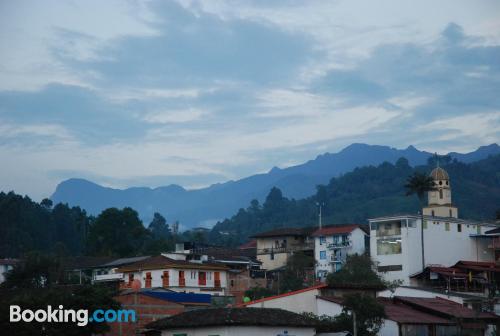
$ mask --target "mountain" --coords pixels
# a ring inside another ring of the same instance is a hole
[[[385,162],[377,166],[368,166],[354,169],[353,171],[332,179],[328,184],[319,186],[315,195],[299,200],[291,200],[283,196],[279,189],[273,188],[262,204],[252,203],[241,209],[231,217],[216,224],[211,231],[208,240],[213,243],[228,246],[238,246],[254,234],[282,227],[302,227],[318,225],[318,202],[322,203],[322,219],[324,224],[356,223],[365,224],[369,218],[405,213],[416,214],[419,209],[419,203],[416,196],[406,197],[405,185],[408,177],[416,172],[428,174],[435,167],[433,163],[411,167],[406,160],[402,159],[393,164]],[[500,216],[500,154],[476,162],[466,163],[458,161],[445,162],[441,165],[449,173],[453,205],[457,205],[459,217],[465,219],[493,221]]]
[[[267,173],[255,175],[235,181],[230,181],[195,190],[187,190],[177,185],[154,188],[135,187],[122,190],[105,187],[83,179],[70,179],[60,183],[51,198],[56,203],[60,202],[82,207],[90,213],[96,215],[106,208],[130,206],[137,210],[145,222],[149,222],[155,212],[160,212],[170,221],[179,220],[183,228],[199,226],[211,226],[217,221],[231,215],[254,199],[262,201],[273,186],[280,188],[286,197],[300,199],[314,194],[318,184],[327,184],[331,178],[351,171],[357,167],[377,165],[383,162],[395,163],[399,157],[405,157],[412,166],[424,164],[434,154],[419,150],[412,146],[405,149],[398,149],[385,146],[361,144],[353,144],[336,153],[325,153],[305,163],[283,169],[275,167]],[[450,158],[465,162],[472,162],[500,152],[500,148],[496,143],[466,154],[456,153],[449,153]]]

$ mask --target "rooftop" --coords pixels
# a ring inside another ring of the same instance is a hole
[[[129,264],[146,259],[150,257],[151,256],[137,256],[139,257],[122,258],[116,259],[100,266],[104,267],[117,267]]]
[[[281,309],[273,308],[209,308],[205,309],[200,309],[189,311],[153,322],[145,326],[147,329],[160,330],[180,328],[194,328],[214,326],[277,326],[313,328],[317,326],[317,322],[314,320],[305,316]]]
[[[437,297],[435,298],[428,298],[406,297],[397,296],[393,299],[397,302],[400,302],[420,310],[426,311],[437,316],[458,318],[465,319],[497,319],[499,317],[491,313],[479,312],[473,310],[465,307],[458,303],[445,299]]]
[[[388,319],[399,323],[412,324],[428,324],[451,325],[455,324],[450,320],[423,312],[410,307],[401,302],[395,301],[391,299],[387,298],[378,298],[377,301],[383,305],[387,318]]]
[[[362,225],[356,224],[344,224],[340,225],[334,225],[326,226],[320,229],[315,230],[312,234],[312,236],[325,236],[341,234],[346,234],[350,233],[356,229],[358,228],[362,229]]]
[[[197,263],[181,260],[176,260],[160,255],[158,256],[153,256],[136,262],[118,269],[117,272],[128,272],[140,270],[167,269],[168,268],[195,269],[223,270],[228,268],[220,264],[206,263]]]

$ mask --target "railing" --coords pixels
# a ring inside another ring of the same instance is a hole
[[[343,261],[341,257],[337,257],[332,255],[330,258],[330,263],[339,263]]]
[[[257,252],[258,255],[276,253],[286,253],[298,251],[310,250],[314,249],[314,245],[315,244],[312,242],[302,244],[284,247],[272,247],[268,248],[258,249]]]
[[[331,249],[340,248],[347,248],[352,246],[352,241],[350,240],[345,240],[347,241],[342,241],[330,243],[327,246],[327,248]]]
[[[106,281],[121,280],[123,277],[123,273],[114,273],[110,274],[94,275],[94,281]]]

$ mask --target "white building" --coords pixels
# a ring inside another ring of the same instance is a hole
[[[457,208],[452,205],[450,183],[448,175],[443,169],[438,167],[432,171],[431,175],[434,179],[438,189],[429,193],[429,204],[424,210],[423,234],[424,240],[424,261],[422,260],[421,217],[417,215],[406,215],[392,216],[370,219],[370,253],[378,268],[386,280],[402,280],[405,285],[410,284],[410,276],[423,270],[427,265],[439,265],[449,267],[460,260],[481,261],[494,261],[494,250],[491,246],[492,238],[484,233],[498,226],[494,224],[464,220],[456,218]]]
[[[283,336],[287,335],[292,336],[312,336],[317,335],[315,328],[317,323],[313,320],[309,318],[286,310],[273,308],[209,308],[189,311],[150,323],[145,327],[153,334],[161,334],[163,336],[169,336],[182,335],[187,336],[228,335],[251,336],[265,336],[272,335]]]
[[[179,292],[200,293],[205,293],[215,295],[223,295],[227,294],[227,267],[219,264],[193,262],[182,260],[176,260],[162,255],[146,258],[145,259],[123,267],[116,270],[116,274],[120,274],[123,282],[122,288],[126,288],[131,286],[134,280],[139,280],[142,288],[156,288],[160,287]]]
[[[336,225],[324,227],[315,231],[312,235],[314,239],[315,271],[318,279],[324,279],[328,273],[339,271],[345,262],[348,255],[365,253],[366,249],[366,243],[367,233],[362,229],[360,225],[351,224],[349,225]]]

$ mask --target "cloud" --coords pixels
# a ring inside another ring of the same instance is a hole
[[[188,109],[180,110],[169,110],[165,111],[153,112],[146,114],[143,118],[143,120],[149,123],[158,124],[178,123],[182,123],[199,120],[205,115],[209,112],[193,108]]]

